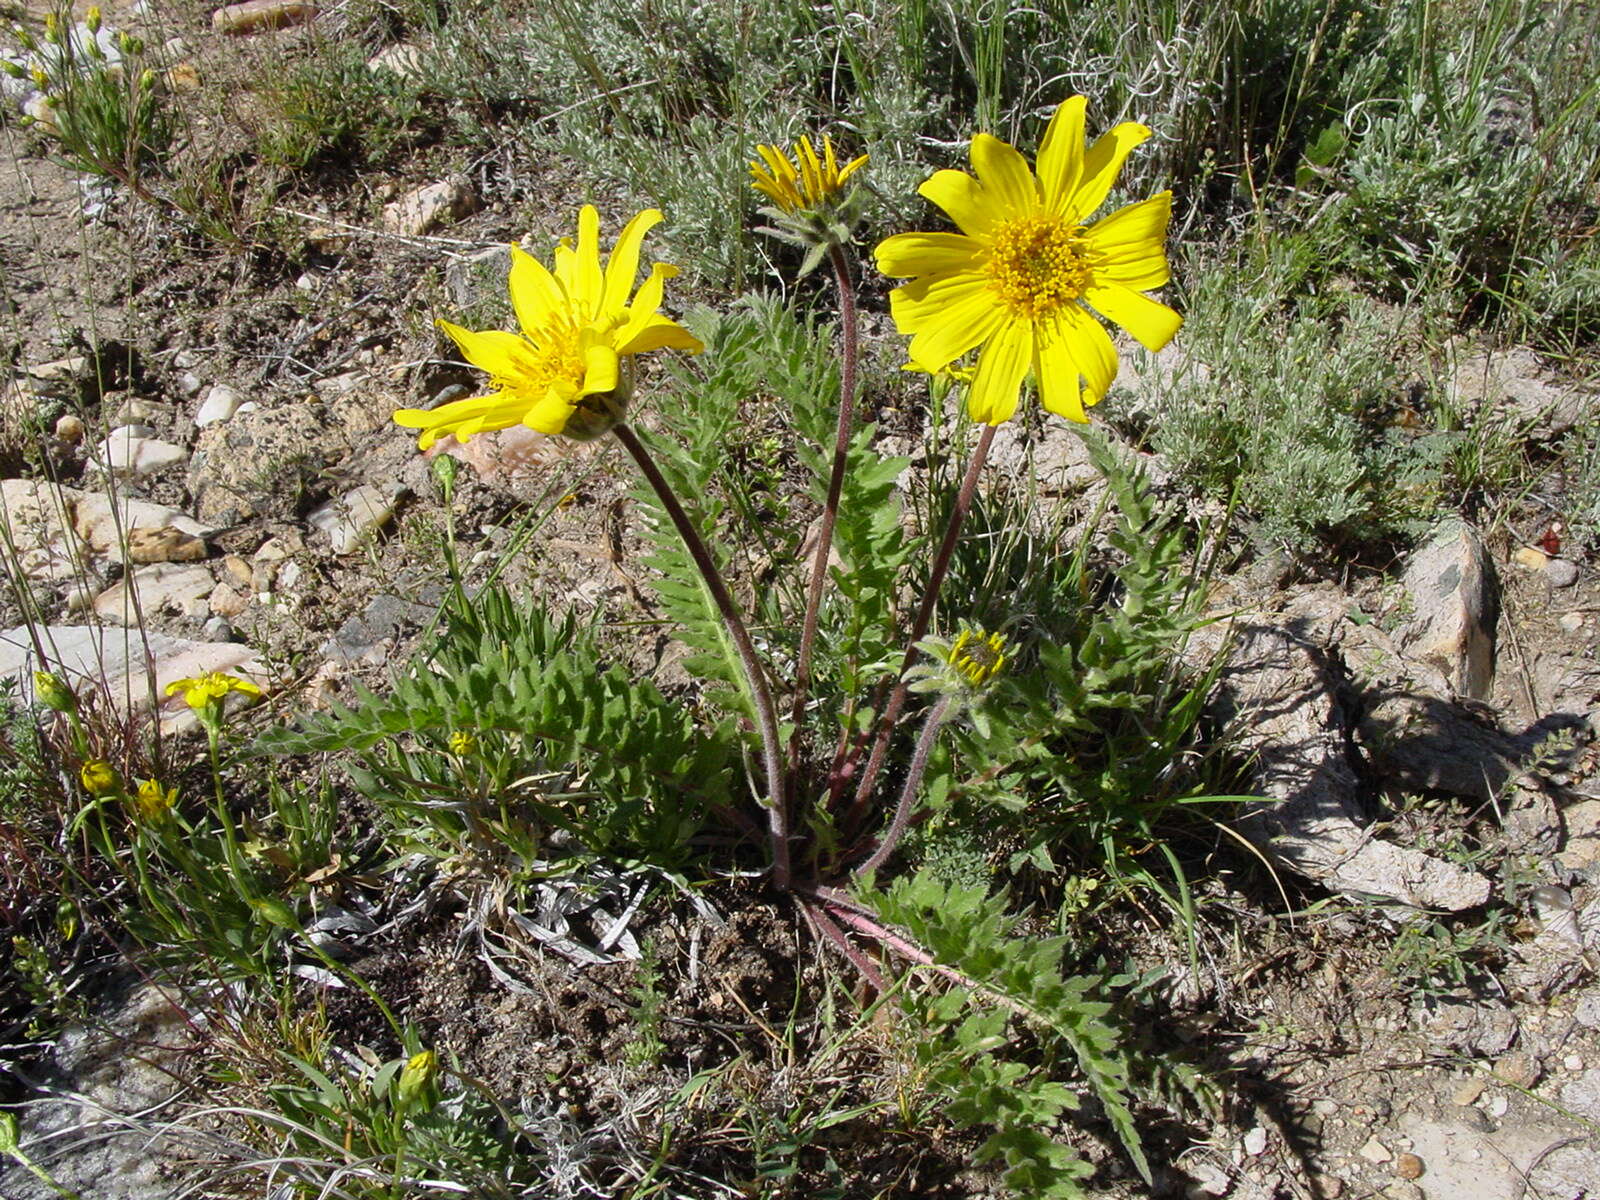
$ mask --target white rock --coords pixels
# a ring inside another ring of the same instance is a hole
[[[1394,1154],[1373,1134],[1364,1145],[1359,1149],[1358,1154],[1367,1161],[1376,1164],[1386,1163],[1392,1160]]]
[[[96,614],[107,620],[132,625],[163,612],[192,617],[207,616],[206,600],[216,585],[207,567],[159,562],[138,568],[120,582],[107,589],[95,598],[93,608]]]
[[[1552,559],[1544,569],[1546,580],[1552,588],[1565,588],[1574,585],[1579,577],[1578,566],[1569,560],[1563,559]]]
[[[28,374],[35,379],[42,381],[57,381],[68,380],[79,377],[87,373],[89,368],[89,360],[83,356],[75,356],[38,364],[28,368]]]
[[[383,226],[390,231],[412,236],[424,235],[442,224],[459,219],[477,207],[477,196],[466,179],[457,177],[422,187],[385,206],[383,214]]]
[[[24,574],[30,579],[55,580],[73,577],[81,571],[79,548],[68,534],[74,508],[84,494],[75,489],[58,486],[42,480],[8,479],[0,482],[0,519],[17,551]]]
[[[388,72],[403,78],[420,78],[424,72],[423,52],[421,47],[411,43],[402,42],[388,46],[371,57],[365,65],[373,73]]]
[[[363,485],[328,503],[307,518],[311,526],[328,534],[335,554],[349,554],[358,548],[366,537],[385,524],[393,514],[393,499],[373,485]]]
[[[1245,1154],[1253,1157],[1258,1156],[1265,1152],[1268,1140],[1267,1133],[1264,1127],[1256,1126],[1246,1132],[1242,1141],[1242,1146]]]
[[[215,384],[207,393],[194,419],[197,428],[228,420],[234,416],[244,401],[244,397],[233,388],[225,384]]]
[[[113,498],[103,493],[80,493],[73,507],[73,528],[93,552],[118,562],[163,560],[146,558],[138,552],[133,535],[135,531],[146,531],[145,543],[163,537],[175,545],[186,544],[189,539],[205,539],[213,531],[178,510],[146,500],[118,497],[113,508]],[[203,545],[198,557],[205,557]]]
[[[140,426],[125,426],[112,431],[96,450],[95,458],[115,474],[140,475],[152,474],[187,460],[188,453],[180,446],[138,433]]]
[[[1559,618],[1558,624],[1565,632],[1572,633],[1578,632],[1584,627],[1585,621],[1584,614],[1577,612],[1567,612]]]

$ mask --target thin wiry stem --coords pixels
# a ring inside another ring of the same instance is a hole
[[[870,756],[858,782],[855,797],[845,827],[857,830],[870,802],[871,792],[884,761],[895,726],[908,696],[906,676],[918,653],[916,643],[925,636],[966,515],[970,508],[997,426],[985,425],[973,451],[930,574],[929,580],[907,639],[906,649],[887,706],[877,724],[876,738]],[[844,763],[834,773],[835,778],[848,780],[850,764]]]
[[[791,880],[788,821],[782,750],[773,698],[764,670],[745,625],[710,552],[645,445],[626,422],[619,422],[612,430],[631,455],[666,510],[702,576],[739,655],[754,708],[763,747],[764,770],[767,776],[769,829],[774,885],[781,890],[788,890]]]
[[[892,820],[874,853],[856,869],[855,874],[860,875],[875,870],[889,858],[904,834],[915,806],[916,796],[939,732],[950,714],[954,702],[950,696],[943,696],[927,715]]]
[[[816,546],[797,661],[791,717],[793,728],[789,750],[790,769],[798,771],[798,758],[820,607],[845,475],[849,442],[853,430],[858,348],[858,316],[849,265],[841,247],[835,244],[829,250],[839,292],[843,347],[840,399],[835,447],[827,495]]]

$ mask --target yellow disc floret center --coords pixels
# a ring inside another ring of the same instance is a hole
[[[551,321],[533,335],[524,337],[524,353],[516,356],[517,373],[508,377],[496,378],[495,382],[504,390],[533,401],[543,399],[552,388],[559,394],[570,397],[576,394],[583,381],[585,370],[577,328],[568,322]]]
[[[1079,230],[1050,215],[1040,214],[1017,218],[1000,224],[994,232],[987,268],[991,288],[1014,315],[1031,319],[1048,315],[1079,296],[1089,282],[1091,274],[1087,243]]]

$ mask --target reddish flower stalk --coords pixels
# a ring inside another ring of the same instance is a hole
[[[774,702],[765,672],[744,623],[707,546],[641,440],[626,422],[619,421],[611,430],[633,458],[658,497],[690,553],[711,594],[741,660],[761,736],[768,791],[767,807],[774,887],[788,891],[791,881],[788,821],[783,760]]]
[[[794,697],[791,712],[793,729],[789,749],[790,770],[797,771],[818,619],[846,469],[849,440],[853,429],[858,349],[858,317],[849,266],[841,248],[836,243],[829,248],[839,292],[843,345],[840,399],[835,447],[828,490],[814,557],[796,669]]]

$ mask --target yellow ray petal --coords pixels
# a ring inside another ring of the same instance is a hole
[[[586,347],[584,351],[584,376],[580,389],[581,394],[587,395],[615,391],[618,382],[620,361],[617,350],[605,342],[597,342]]]
[[[527,341],[519,335],[501,331],[472,331],[440,319],[436,324],[454,340],[468,362],[492,375],[503,378],[514,375],[528,358],[529,348]]]
[[[664,219],[663,214],[657,209],[645,209],[631,219],[620,234],[606,265],[603,306],[604,313],[609,314],[625,309],[637,275],[642,242],[645,234]]]
[[[1102,400],[1115,378],[1119,364],[1114,344],[1104,327],[1093,317],[1081,308],[1071,307],[1062,310],[1056,323],[1049,329],[1041,352],[1059,349],[1084,379],[1083,405],[1092,406]]]
[[[992,204],[1000,208],[999,217],[1023,216],[1039,207],[1039,189],[1025,158],[1012,146],[986,133],[979,133],[972,140],[969,153],[978,180]]]
[[[575,272],[569,289],[574,305],[580,313],[587,317],[597,315],[603,294],[603,279],[599,256],[599,219],[597,210],[591,205],[583,205],[579,215],[579,235],[573,267]]]
[[[1076,422],[1085,423],[1087,418],[1080,388],[1080,371],[1068,348],[1056,332],[1042,330],[1037,338],[1033,368],[1042,404],[1046,410]]]
[[[916,280],[890,293],[891,313],[900,332],[913,335],[908,357],[935,371],[941,369],[989,337],[1006,316],[981,275],[965,274]]]
[[[1066,199],[1062,210],[1064,218],[1074,223],[1080,223],[1103,204],[1129,152],[1151,136],[1151,129],[1139,123],[1125,121],[1101,136],[1086,154],[1081,178],[1072,192]]]
[[[566,298],[557,279],[540,263],[514,243],[511,247],[511,264],[508,285],[512,302],[520,327],[525,334],[535,335],[544,327],[550,315],[565,309]]]
[[[1079,95],[1070,98],[1058,106],[1046,130],[1037,157],[1037,169],[1044,206],[1052,212],[1061,212],[1066,200],[1076,186],[1082,172],[1085,141],[1084,127],[1087,97]]]
[[[874,251],[878,270],[885,275],[899,277],[978,269],[978,257],[985,252],[982,244],[964,235],[945,233],[909,233],[892,236],[880,243]]]
[[[962,172],[953,170],[940,170],[918,187],[919,194],[941,208],[965,234],[975,238],[985,238],[990,234],[1001,215],[977,180]]]
[[[1083,235],[1096,256],[1096,277],[1138,290],[1147,290],[1164,286],[1169,281],[1170,273],[1165,252],[1165,238],[1170,218],[1172,193],[1165,191],[1146,200],[1127,205],[1089,227]]]
[[[1170,341],[1182,323],[1182,318],[1172,309],[1120,284],[1111,283],[1091,286],[1084,291],[1083,299],[1104,316],[1124,328],[1149,350],[1158,351]]]
[[[1033,324],[1025,319],[1012,319],[1003,324],[986,343],[980,353],[976,373],[968,394],[968,412],[974,421],[992,425],[1003,423],[1013,415],[1018,405],[1020,390],[1033,358]]]

